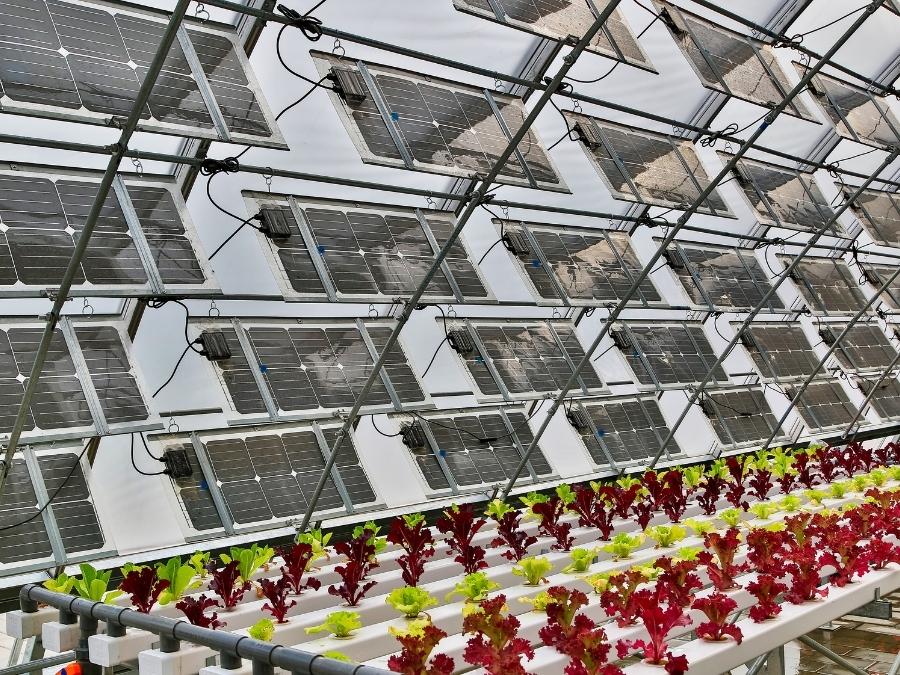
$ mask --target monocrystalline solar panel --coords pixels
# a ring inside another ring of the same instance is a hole
[[[617,466],[648,460],[655,456],[670,431],[655,400],[651,398],[625,400],[619,399],[604,403],[583,401],[579,403],[589,416],[593,427],[584,429],[579,433],[594,463],[602,467],[610,464],[607,452]],[[681,450],[673,437],[666,450],[669,455],[681,454]]]
[[[691,144],[686,140],[650,131],[604,121],[584,115],[566,112],[564,115],[570,125],[575,125],[586,152],[615,198],[629,201],[676,208],[688,208],[711,182]],[[700,213],[731,217],[731,213],[718,191],[714,189],[696,211]]]
[[[523,124],[525,117],[524,103],[520,98],[422,74],[349,59],[320,52],[312,52],[321,76],[338,71],[357,81],[361,96],[333,93],[331,97],[364,161],[473,179],[490,171]],[[568,192],[549,156],[533,130],[529,129],[515,151],[503,165],[496,179],[499,183]]]
[[[838,135],[866,145],[887,149],[897,146],[900,141],[900,122],[891,110],[888,104],[864,89],[832,77],[818,73],[813,79],[810,87],[820,105],[834,125]],[[806,72],[806,67],[795,64],[801,73]]]
[[[761,223],[804,231],[819,231],[835,214],[816,182],[812,173],[806,173],[798,170],[764,162],[742,158],[735,167],[739,185]],[[843,230],[836,221],[826,229],[824,233],[840,236]],[[719,153],[723,159],[731,159],[730,155]]]
[[[251,192],[248,197],[258,205],[265,217],[283,219],[290,231],[290,236],[271,238],[261,234],[286,298],[325,297],[349,301],[370,300],[384,302],[411,295],[419,285],[455,226],[454,217],[446,212],[380,205],[276,196]],[[463,242],[457,238],[422,299],[433,301],[485,301],[491,298]],[[326,279],[321,278],[316,263],[321,263]]]
[[[212,496],[210,486],[204,475],[193,446],[189,443],[166,443],[164,447],[168,450],[183,452],[187,455],[192,471],[191,475],[172,479],[172,483],[182,509],[187,520],[195,530],[204,531],[222,528],[223,524]]]
[[[792,277],[803,298],[813,311],[827,314],[854,313],[862,309],[866,305],[866,300],[849,268],[844,262],[829,257],[812,260],[803,260],[795,267]],[[786,266],[794,259],[788,256],[778,256]]]
[[[857,411],[838,382],[834,381],[814,382],[809,385],[800,397],[795,408],[808,427],[814,430],[818,430],[849,425],[852,421]],[[792,398],[796,395],[797,389],[789,386],[784,388],[788,396]]]
[[[135,377],[132,372],[125,348],[117,331],[109,326],[86,326],[76,328],[75,332],[86,364],[107,423],[114,424],[144,420],[150,415],[144,402]]]
[[[748,339],[744,340],[744,344],[754,361],[762,377],[776,379],[807,377],[812,372],[819,360],[800,326],[783,323],[768,325],[755,324],[748,327],[744,334]]]
[[[751,250],[737,248],[713,247],[696,247],[677,243],[677,248],[672,250],[670,264],[674,263],[674,270],[695,304],[710,306],[714,308],[745,309],[756,307],[771,288],[771,283]],[[782,309],[783,305],[777,295],[771,295],[765,306],[770,310]]]
[[[887,246],[900,247],[900,195],[892,193],[868,189],[861,192],[855,199],[851,207],[872,239],[878,243]],[[845,197],[849,197],[855,190],[847,187],[844,191]]]
[[[512,254],[519,262],[531,285],[541,300],[557,300],[596,304],[622,300],[643,268],[632,246],[628,235],[619,232],[546,227],[536,224],[505,222],[505,233],[520,236],[516,240],[527,244],[527,250],[511,250]],[[639,304],[662,303],[661,297],[648,276],[640,285],[632,301]]]
[[[723,445],[740,446],[765,441],[776,427],[777,421],[764,397],[762,390],[749,388],[732,391],[722,392],[711,391],[704,394],[707,415],[719,440]]]
[[[848,370],[859,371],[875,369],[881,370],[891,365],[897,356],[897,352],[884,332],[877,325],[863,324],[858,323],[851,327],[840,343],[835,355],[843,367]],[[845,328],[845,325],[837,324],[829,325],[822,329],[829,332],[832,337],[832,341],[837,339]]]
[[[169,21],[166,13],[132,6],[111,11],[102,3],[78,3],[61,0],[11,0],[4,4],[4,24],[0,29],[0,94],[4,99],[4,108],[14,112],[100,124],[128,116]],[[241,53],[234,30],[186,21],[170,51],[141,116],[143,130],[258,145],[284,147],[273,118],[261,98],[245,57]]]
[[[534,393],[559,391],[571,376],[574,368],[585,355],[572,326],[561,321],[522,324],[511,323],[497,324],[478,324],[473,326],[474,335],[483,347],[476,346],[472,352],[463,355],[465,364],[479,391],[486,396],[502,396],[504,387],[510,396]],[[587,367],[579,374],[580,384],[584,390],[599,390],[604,386],[593,367]]]
[[[771,46],[749,36],[732,31],[664,2],[656,2],[661,9],[664,22],[705,87],[763,106],[771,107],[781,102],[793,87],[780,65]],[[799,100],[795,99],[787,106],[786,112],[805,119],[814,120],[808,109]]]
[[[3,502],[0,506],[0,527],[5,528],[19,524],[23,524],[4,531],[0,546],[0,563],[6,565],[25,561],[46,559],[52,557],[52,551],[43,519],[39,516],[26,523],[24,521],[34,516],[38,508],[38,501],[24,459],[14,459],[5,485]]]
[[[96,511],[90,499],[89,489],[78,459],[78,455],[73,453],[39,456],[38,462],[48,496],[56,495],[53,499],[51,508],[53,517],[59,530],[65,550],[70,554],[100,549],[104,547],[105,541]]]
[[[881,420],[890,420],[900,418],[900,382],[894,377],[887,377],[877,385],[876,392],[869,401]],[[876,382],[863,379],[859,381],[859,385],[864,394],[868,395]]]
[[[872,285],[879,288],[885,284],[893,276],[897,269],[895,266],[861,263],[865,279]],[[900,309],[900,276],[889,283],[875,303],[876,307],[880,300],[895,309]]]
[[[629,324],[623,329],[632,346],[621,349],[640,384],[649,385],[689,384],[702,381],[717,359],[700,325],[683,324],[671,325],[650,325],[646,326]],[[713,382],[727,382],[728,377],[719,365],[713,373]]]
[[[581,37],[590,29],[595,19],[609,5],[607,0],[484,0],[454,0],[454,6],[459,10],[502,23],[528,32],[566,42],[570,36]],[[615,8],[589,46],[587,50],[654,72],[649,59],[643,51],[621,12]]]

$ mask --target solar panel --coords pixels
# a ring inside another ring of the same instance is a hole
[[[741,190],[761,223],[801,231],[819,231],[835,214],[816,182],[813,174],[769,163],[741,158],[737,164],[735,170]],[[826,234],[839,236],[844,233],[836,221],[826,229]],[[730,160],[732,156],[725,153],[718,153],[723,159]]]
[[[364,162],[410,169],[471,179],[489,172],[523,124],[526,112],[521,98],[423,74],[350,59],[320,52],[311,52],[322,77],[336,71],[354,80],[359,91],[329,94]],[[518,147],[501,169],[495,182],[556,191],[569,192],[533,129],[528,131]]]
[[[785,323],[767,324],[756,324],[749,326],[744,333],[744,344],[754,361],[762,377],[778,380],[786,378],[798,378],[805,377],[812,373],[819,360],[800,326]]]
[[[704,393],[702,401],[703,408],[721,444],[734,447],[744,446],[765,441],[777,426],[777,421],[764,396],[762,390],[749,387],[732,391],[708,391]]]
[[[658,2],[663,18],[673,37],[705,87],[763,106],[772,107],[781,102],[793,88],[781,66],[771,46],[747,35],[737,33],[678,8],[666,2]],[[787,107],[786,112],[804,119],[816,121],[807,108],[795,98]]]
[[[235,412],[243,415],[263,413],[280,418],[306,417],[330,410],[352,406],[374,364],[373,351],[380,354],[392,329],[389,324],[336,321],[320,322],[305,319],[301,325],[282,322],[225,325],[214,323],[199,326],[222,331],[232,354],[231,358],[212,362],[220,377]],[[365,409],[412,407],[429,407],[430,403],[408,363],[402,346],[398,343],[391,350],[380,377],[367,395]]]
[[[856,323],[848,332],[840,342],[835,355],[844,368],[858,372],[872,369],[883,370],[892,364],[898,354],[883,331],[876,325]],[[831,344],[835,341],[844,329],[846,325],[836,324],[830,324],[821,328],[831,336]]]
[[[616,467],[647,461],[655,456],[670,430],[655,399],[651,397],[615,398],[608,401],[594,400],[582,400],[572,404],[588,413],[589,423],[577,430],[592,460],[598,467],[611,466],[610,457]],[[671,457],[682,453],[674,438],[668,445],[666,451]]]
[[[860,263],[866,281],[878,288],[882,286],[889,280],[896,270],[895,266]],[[894,309],[900,309],[900,278],[897,278],[889,284],[876,302],[876,306],[879,300],[884,302]]]
[[[871,405],[882,420],[891,420],[900,418],[900,382],[894,377],[887,377],[877,385],[877,390],[870,400]],[[857,382],[865,395],[869,394],[876,383],[873,381],[862,379]]]
[[[629,236],[620,232],[547,226],[536,223],[504,221],[503,231],[521,243],[507,247],[518,262],[528,283],[541,301],[561,301],[565,304],[598,304],[618,301],[623,298],[643,268],[632,246]],[[641,284],[631,301],[639,305],[662,304],[661,297],[648,276]]]
[[[866,300],[849,268],[844,262],[830,258],[819,258],[815,259],[804,259],[798,264],[791,276],[806,302],[813,311],[827,314],[836,313],[855,313],[865,306]],[[786,266],[793,260],[790,256],[778,256]]]
[[[103,3],[78,3],[61,0],[10,0],[4,4],[4,24],[0,29],[0,90],[4,111],[108,126],[111,119],[128,117],[169,20],[168,13],[134,6],[116,6],[114,13]],[[139,126],[141,130],[263,146],[286,147],[257,84],[233,28],[185,18],[152,92]]]
[[[193,471],[191,477],[172,480],[187,520],[194,530],[207,531],[223,527],[222,516],[216,508],[217,497],[226,511],[224,515],[230,528],[257,527],[304,515],[338,431],[335,425],[299,425],[243,432],[227,431],[197,434],[195,443],[176,436],[162,437],[163,447],[183,449],[187,452]],[[317,506],[317,515],[350,512],[354,509],[375,504],[377,498],[351,439],[346,437]]]
[[[527,395],[559,391],[584,356],[584,352],[570,323],[559,321],[531,322],[520,323],[514,321],[498,323],[480,321],[476,324],[449,326],[450,330],[466,330],[472,337],[475,346],[472,351],[461,355],[480,396],[510,400]],[[584,393],[603,389],[603,383],[593,368],[587,367],[580,373],[578,385]]]
[[[456,225],[453,214],[443,211],[257,193],[244,193],[250,202],[267,217],[282,218],[291,231],[287,237],[259,235],[285,299],[324,298],[340,301],[388,302],[412,295]],[[493,299],[462,240],[457,238],[422,299],[428,302],[489,301]]]
[[[615,199],[675,208],[686,208],[697,200],[710,181],[691,144],[684,139],[614,123],[579,114],[564,112],[569,125],[575,125],[587,154]],[[733,217],[717,189],[713,190],[700,206],[697,212],[726,217]]]
[[[581,37],[590,29],[595,20],[609,3],[601,0],[455,0],[454,5],[458,10],[495,21],[527,32],[565,42],[572,36]],[[591,51],[654,72],[651,62],[641,47],[621,12],[615,8],[587,49]]]
[[[620,347],[640,384],[660,386],[674,384],[688,384],[702,381],[717,357],[699,324],[672,324],[638,325],[629,323],[616,330],[621,337],[626,337],[629,345]],[[719,365],[714,372],[712,382],[727,382],[729,378]]]
[[[423,428],[425,445],[409,450],[431,492],[450,490],[455,492],[507,481],[512,476],[533,439],[524,411],[517,409],[489,409],[448,411],[418,417],[410,422]],[[540,447],[535,447],[519,480],[526,482],[550,477],[554,473]]]
[[[900,144],[900,122],[891,110],[888,104],[864,89],[833,77],[819,73],[811,80],[810,89],[840,136],[867,145],[888,150]],[[805,66],[794,63],[801,75],[807,70]]]
[[[681,281],[694,304],[708,306],[712,308],[749,309],[757,306],[771,289],[771,283],[751,250],[738,248],[706,246],[702,247],[678,243],[669,258],[670,265]],[[772,295],[765,306],[770,310],[782,309],[783,305],[777,295]]]
[[[75,281],[77,289],[116,294],[159,293],[177,289],[178,294],[210,290],[216,287],[202,254],[183,199],[174,180],[161,178],[145,179],[119,176],[104,204]],[[100,173],[84,171],[65,172],[37,166],[7,165],[0,168],[0,295],[43,294],[47,288],[59,285],[83,228],[101,180]]]
[[[851,207],[872,239],[877,243],[886,246],[900,247],[900,195],[876,190],[867,189],[862,191],[855,199]],[[849,198],[855,190],[851,188],[845,188],[844,196]]]
[[[819,430],[849,425],[858,411],[849,400],[844,390],[837,381],[812,382],[802,394],[797,403],[796,410],[810,429]],[[796,394],[796,387],[786,386],[785,391],[792,399]]]

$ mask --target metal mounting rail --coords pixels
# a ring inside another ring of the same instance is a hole
[[[20,607],[23,613],[38,612],[38,602],[58,609],[70,617],[78,616],[81,634],[79,644],[75,651],[76,657],[85,675],[98,675],[102,667],[89,662],[87,646],[89,637],[97,633],[98,621],[106,622],[108,636],[124,637],[127,628],[136,628],[159,636],[161,652],[172,653],[179,651],[182,641],[204,646],[217,651],[220,656],[220,668],[233,671],[242,667],[242,658],[253,662],[253,672],[259,675],[273,673],[275,667],[287,670],[296,675],[386,675],[387,671],[369,666],[339,661],[316,654],[257,640],[223,630],[213,630],[195,626],[187,621],[138,612],[130,608],[125,608],[50,591],[38,585],[28,584],[19,591]]]

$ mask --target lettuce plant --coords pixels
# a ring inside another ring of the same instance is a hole
[[[437,605],[437,600],[427,591],[421,588],[410,586],[406,586],[395,589],[388,594],[386,598],[386,603],[399,612],[405,617],[409,619],[413,619],[419,616],[424,610]]]
[[[673,523],[678,523],[686,510],[688,501],[689,492],[684,482],[684,477],[681,471],[676,470],[668,471],[663,474],[663,487],[661,497],[661,508]]]
[[[524,596],[518,600],[522,603],[532,605],[532,611],[541,612],[545,612],[548,605],[555,601],[546,589],[532,597]]]
[[[777,448],[770,453],[771,470],[773,476],[777,482],[782,493],[790,493],[796,480],[797,472],[793,465],[794,461],[793,456],[785,451],[781,448]]]
[[[398,559],[398,564],[401,568],[403,581],[410,586],[417,586],[423,573],[426,561],[435,555],[434,541],[430,529],[426,525],[424,515],[418,513],[404,515],[393,520],[386,540],[403,548],[404,552]]]
[[[651,469],[645,471],[639,479],[644,492],[647,495],[654,511],[662,508],[664,485],[660,474]]]
[[[583,573],[587,571],[595,559],[597,554],[598,549],[594,548],[589,549],[585,548],[576,548],[571,551],[571,562],[560,571],[566,573]]]
[[[632,510],[635,516],[636,521],[641,530],[645,530],[653,516],[655,510],[652,499],[645,495],[644,498],[637,498],[632,504]]]
[[[80,597],[96,602],[110,603],[124,593],[120,590],[108,590],[112,570],[101,572],[89,564],[83,563],[79,566],[81,573],[81,577],[74,580],[73,587],[75,591]]]
[[[536,586],[543,582],[547,582],[545,575],[553,569],[553,565],[548,558],[540,557],[525,557],[514,566],[512,570],[513,575],[523,577],[526,581],[526,585],[531,586]]]
[[[561,484],[555,488],[556,495],[562,502],[565,506],[569,506],[575,499],[575,492],[569,484]]]
[[[733,508],[729,508],[718,513],[717,518],[732,529],[738,526],[742,520],[743,512],[741,509]]]
[[[443,512],[442,516],[436,521],[436,526],[440,532],[447,535],[448,555],[456,554],[454,560],[460,564],[466,574],[471,574],[487,567],[484,548],[473,544],[473,539],[486,522],[485,518],[476,518],[475,513],[471,505],[464,505],[460,506],[454,504]]]
[[[823,501],[829,495],[825,491],[816,489],[810,489],[804,491],[804,495],[810,504],[817,506],[821,506]]]
[[[778,502],[779,509],[786,513],[794,513],[798,512],[802,504],[801,499],[795,495],[787,495]]]
[[[327,650],[329,651],[322,652],[321,656],[325,658],[341,662],[348,663],[354,663],[353,659],[341,652],[333,650]]]
[[[71,577],[64,573],[61,573],[56,577],[45,581],[41,584],[50,591],[63,594],[71,594],[77,578]]]
[[[781,607],[777,601],[778,596],[787,590],[787,586],[779,581],[773,574],[761,574],[746,586],[747,591],[756,598],[756,604],[749,609],[749,616],[754,622],[759,623],[776,617],[781,611]]]
[[[769,493],[774,485],[769,454],[767,451],[762,450],[757,452],[753,460],[748,463],[750,468],[750,476],[748,482],[750,489],[750,496],[757,500],[761,501],[767,499]]]
[[[791,583],[788,589],[784,594],[785,599],[792,604],[799,604],[828,596],[828,587],[819,587],[820,579],[820,565],[816,549],[809,543],[790,546],[786,556],[788,562],[785,568],[791,578]]]
[[[157,602],[160,596],[170,585],[169,581],[157,578],[157,571],[149,567],[145,567],[138,570],[133,570],[127,574],[120,585],[120,589],[130,596],[132,604],[137,611],[143,613],[148,613]]]
[[[812,489],[819,479],[816,465],[812,460],[812,453],[808,451],[798,451],[794,456],[794,462],[793,466],[796,471],[796,481],[808,489]]]
[[[600,572],[590,575],[585,578],[585,582],[589,584],[594,592],[599,595],[608,589],[609,585],[609,579],[613,572]]]
[[[628,517],[633,504],[641,490],[640,482],[629,477],[620,477],[616,483],[617,489],[614,489],[609,493],[615,506],[615,515],[623,519]]]
[[[885,568],[888,563],[900,563],[900,547],[890,542],[880,538],[871,538],[865,546],[865,559],[872,569],[880,570]]]
[[[291,592],[296,595],[301,595],[303,591],[308,589],[317,590],[321,587],[321,583],[318,579],[310,578],[304,582],[303,578],[310,566],[314,553],[311,545],[304,543],[295,543],[289,548],[282,548],[279,552],[284,564],[281,568],[282,576],[287,582]]]
[[[249,548],[233,547],[230,549],[229,554],[220,554],[220,560],[227,565],[232,562],[237,562],[240,576],[244,581],[251,581],[253,576],[261,569],[269,563],[275,554],[275,550],[269,546],[264,546],[254,543]]]
[[[729,475],[730,480],[727,481],[725,487],[725,497],[732,507],[745,510],[749,507],[749,503],[745,499],[746,489],[744,484],[745,474],[747,467],[747,462],[742,456],[732,456],[725,459],[725,467]]]
[[[550,498],[548,495],[532,491],[525,495],[519,497],[520,502],[522,503],[526,510],[526,520],[536,520],[537,518],[536,514],[532,511],[534,505],[547,502]]]
[[[716,511],[718,502],[723,491],[726,485],[725,477],[727,473],[722,460],[715,460],[707,470],[705,477],[700,484],[697,500],[705,515],[713,515]]]
[[[290,609],[297,605],[297,600],[292,600],[288,601],[288,597],[291,591],[291,583],[286,577],[282,576],[276,582],[269,578],[263,578],[259,580],[259,584],[261,592],[268,602],[262,606],[262,610],[270,613],[278,624],[286,623],[287,614]]]
[[[507,549],[500,554],[510,561],[518,561],[527,555],[529,547],[538,542],[537,538],[522,530],[520,526],[521,515],[519,511],[498,499],[494,499],[488,506],[486,514],[497,523],[497,536],[493,538],[490,545],[494,547],[506,546]]]
[[[344,639],[352,636],[352,632],[361,628],[360,614],[354,611],[340,610],[328,614],[321,625],[306,628],[305,632],[310,635],[325,632],[329,633],[339,639]]]
[[[686,519],[683,524],[690,529],[696,535],[701,536],[716,529],[715,524],[712,520]]]
[[[211,559],[211,554],[208,552],[197,551],[188,558],[188,563],[194,570],[194,575],[202,579],[206,578],[209,574],[208,569]]]
[[[609,544],[601,547],[604,552],[609,553],[614,560],[626,559],[630,558],[632,553],[643,541],[643,535],[631,535],[624,532],[615,534]]]
[[[432,657],[432,653],[440,641],[447,637],[447,633],[434,625],[428,619],[410,622],[406,629],[389,628],[390,633],[395,636],[402,648],[400,652],[391,656],[388,661],[388,667],[391,671],[405,675],[452,675],[455,668],[455,663],[453,659],[445,654],[437,654]]]
[[[853,488],[854,492],[863,493],[870,484],[870,480],[868,476],[864,474],[860,474],[850,478],[850,482]]]
[[[296,543],[307,544],[312,548],[312,556],[307,566],[307,571],[313,569],[318,561],[323,558],[327,559],[330,557],[329,552],[329,544],[332,537],[332,533],[326,533],[322,530],[317,528],[303,532],[297,534]]]
[[[464,660],[471,665],[483,667],[488,675],[527,675],[522,663],[523,656],[530,661],[534,656],[534,651],[528,640],[517,636],[520,623],[516,617],[502,613],[506,603],[506,597],[501,594],[494,598],[484,600],[463,618],[463,633],[472,636],[467,643],[463,656]]]
[[[173,557],[166,562],[157,564],[156,569],[156,574],[158,578],[168,581],[169,585],[160,596],[159,605],[166,605],[172,602],[176,602],[191,591],[200,587],[202,583],[199,579],[195,579],[195,568],[190,564],[182,564],[181,557]]]
[[[328,593],[342,598],[348,606],[355,607],[371,588],[378,583],[373,580],[367,581],[370,572],[379,566],[374,553],[375,546],[368,530],[364,530],[360,535],[348,541],[340,542],[334,546],[337,553],[346,557],[346,563],[335,567],[335,571],[341,578],[341,583],[329,586]]]
[[[781,573],[783,569],[787,538],[786,532],[770,530],[765,528],[754,528],[747,533],[747,542],[748,550],[747,557],[754,570],[760,573]]]
[[[185,597],[176,603],[175,607],[182,612],[191,624],[204,628],[208,628],[214,630],[226,626],[225,622],[218,620],[218,612],[213,612],[207,616],[206,610],[213,608],[218,608],[222,606],[215,599],[207,597],[204,593],[198,597]]]
[[[248,629],[248,635],[252,638],[264,642],[271,642],[274,636],[274,622],[268,618],[263,618]]]
[[[868,477],[872,485],[876,487],[882,487],[887,482],[888,478],[887,472],[881,469],[875,469],[869,472]]]
[[[560,521],[566,510],[566,503],[558,496],[552,496],[545,502],[534,504],[531,508],[532,512],[536,514],[540,520],[539,529],[539,534],[550,537],[555,540],[551,547],[551,549],[569,551],[574,543],[574,538],[571,534],[572,527],[571,523]]]
[[[609,540],[613,529],[614,512],[606,498],[592,487],[582,487],[576,488],[573,501],[567,507],[579,516],[578,524],[582,527],[594,527],[599,531],[601,540]]]
[[[374,521],[368,521],[364,524],[358,525],[352,530],[352,538],[357,538],[365,534],[369,537],[369,543],[371,543],[374,549],[373,556],[376,556],[384,551],[387,546],[387,538],[384,536],[379,536],[381,529]]]
[[[666,638],[673,628],[691,626],[691,621],[678,604],[669,601],[664,592],[665,586],[656,590],[640,589],[634,592],[632,599],[635,615],[641,619],[648,634],[648,639],[626,640],[620,643],[619,654],[623,655],[632,649],[642,649],[646,662],[657,665],[665,665],[669,659],[670,655]]]
[[[760,501],[752,504],[748,510],[759,520],[767,520],[772,515],[778,511],[778,507],[777,504],[765,501]]]
[[[449,601],[449,599],[456,595],[461,595],[467,603],[481,602],[482,600],[486,599],[489,593],[500,588],[500,584],[496,583],[489,579],[486,573],[482,572],[476,572],[467,575],[459,582],[455,586],[453,591],[447,594],[445,601]]]
[[[681,526],[676,524],[674,525],[660,525],[648,528],[645,531],[646,536],[656,542],[656,548],[667,548],[672,546],[683,539],[687,536],[687,530]]]
[[[707,550],[701,551],[696,558],[705,566],[708,575],[716,590],[721,591],[729,590],[736,587],[735,576],[749,568],[748,563],[734,564],[734,558],[740,543],[740,536],[737,528],[730,528],[724,535],[714,532],[704,536],[704,545]]]
[[[691,602],[693,592],[702,588],[703,584],[699,577],[695,572],[698,565],[697,560],[675,559],[663,556],[655,561],[654,565],[659,571],[657,579],[657,585],[667,585],[667,595],[670,602],[674,602],[683,607],[687,607]]]
[[[865,548],[859,544],[860,536],[849,526],[827,528],[820,538],[820,543],[825,549],[820,558],[820,565],[832,564],[837,571],[831,578],[831,584],[840,587],[852,582],[854,576],[860,576],[868,571],[868,561]]]
[[[226,611],[230,611],[240,602],[244,595],[251,587],[250,582],[242,579],[240,574],[238,561],[234,560],[220,567],[212,564],[209,569],[213,579],[209,582],[209,589],[218,594],[222,600]]]
[[[552,587],[548,593],[552,593],[552,600],[547,606],[548,624],[540,629],[539,636],[544,643],[570,658],[570,662],[564,671],[568,675],[621,675],[622,671],[618,667],[608,664],[608,657],[611,647],[602,628],[597,627],[596,623],[584,614],[575,614],[579,609],[587,604],[587,598],[577,590],[570,590],[563,587]]]
[[[701,611],[707,617],[707,621],[700,623],[696,629],[697,636],[702,639],[710,641],[722,641],[731,636],[738,645],[742,642],[743,635],[739,627],[727,621],[729,614],[738,607],[737,601],[719,592],[715,592],[707,596],[696,598],[691,605],[692,609]]]
[[[539,634],[544,643],[550,646],[555,646],[563,639],[569,636],[573,628],[573,624],[577,611],[588,604],[587,595],[576,589],[571,589],[561,586],[553,586],[546,592],[549,599],[546,608],[548,619],[548,625],[542,628]]]
[[[648,580],[648,576],[641,570],[633,568],[619,573],[609,575],[606,580],[606,589],[600,594],[600,604],[608,616],[615,618],[618,626],[622,628],[633,625],[637,619],[637,608],[633,601],[633,596],[640,585]]]

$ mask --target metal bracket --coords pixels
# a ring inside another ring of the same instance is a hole
[[[64,317],[59,320],[59,325],[70,353],[76,373],[87,403],[94,421],[94,425],[98,435],[103,436],[109,434],[109,427],[98,395],[96,390],[73,325],[69,317]]]
[[[368,351],[373,363],[377,362],[380,355],[362,319],[358,318],[354,321]],[[385,368],[382,368],[379,374],[383,384],[391,400],[393,406],[399,411],[403,409],[403,405],[389,376]]]
[[[415,168],[415,161],[404,141],[389,108],[366,65],[363,61],[357,61],[356,65],[372,96],[374,102],[390,135],[396,146],[407,168],[411,169]]]
[[[416,208],[415,211],[416,216],[434,255],[440,253],[441,247],[438,243],[422,209]],[[464,303],[465,299],[459,286],[450,268],[446,258],[441,263],[441,270],[445,276],[457,302]]]
[[[241,347],[255,383],[257,386],[267,411],[272,421],[278,421],[279,417],[278,406],[260,369],[260,364],[248,335],[239,319],[233,318],[231,322]]]
[[[345,509],[348,514],[353,514],[355,510],[352,500],[343,481],[339,471],[338,465],[335,463],[332,467],[330,476],[344,504]],[[318,423],[313,423],[312,428],[325,462],[330,458],[332,452],[322,429]],[[347,440],[353,441],[348,435],[340,439],[342,443]],[[334,452],[338,452],[340,448],[339,445]]]
[[[225,531],[226,535],[232,536],[235,532],[232,516],[219,486],[205,447],[196,431],[190,434],[190,439],[196,457],[208,487],[215,508]]]
[[[483,92],[488,103],[496,119],[508,142],[513,141],[513,135],[506,122],[495,100],[491,91],[485,88]],[[517,146],[514,151],[517,160],[521,166],[529,183],[532,188],[538,188],[537,183],[523,155]]]
[[[202,98],[208,110],[213,124],[222,141],[229,142],[231,138],[227,125],[215,97],[214,93],[205,73],[201,62],[196,52],[184,24],[178,27],[177,36],[178,42],[182,49]]]
[[[447,463],[445,458],[440,453],[440,447],[426,419],[421,418],[417,418],[433,454],[437,461],[450,487],[452,494],[457,495],[460,491],[458,484]]]
[[[288,200],[290,208],[295,218],[305,245],[328,298],[330,302],[338,302],[337,291],[318,246],[315,236],[302,208],[292,195]]]
[[[48,537],[55,562],[59,565],[65,565],[67,561],[67,556],[61,535],[46,486],[37,456],[29,445],[21,450],[40,508],[46,507],[41,514]]]
[[[162,280],[151,249],[142,229],[137,213],[121,175],[116,174],[112,187],[119,202],[134,245],[146,271],[148,282],[152,292],[162,295],[166,292],[165,285]]]

